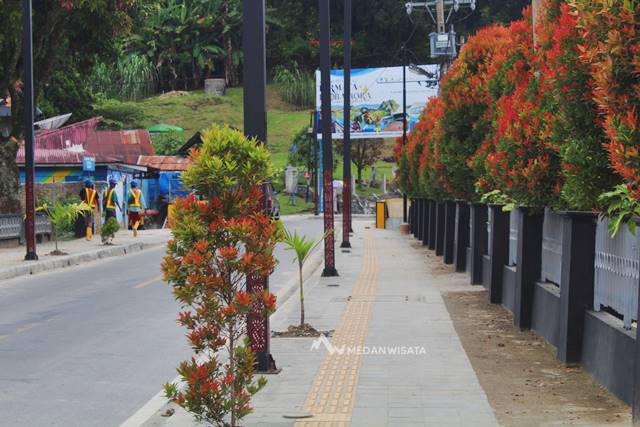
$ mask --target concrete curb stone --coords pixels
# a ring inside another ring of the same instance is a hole
[[[26,276],[48,271],[69,267],[97,260],[139,252],[143,250],[150,249],[164,245],[166,242],[156,242],[150,243],[135,242],[131,243],[107,247],[87,252],[63,256],[53,259],[49,259],[18,266],[0,269],[0,280],[6,280],[22,276]]]

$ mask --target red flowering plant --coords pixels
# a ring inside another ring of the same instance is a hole
[[[412,197],[419,197],[424,196],[419,184],[419,161],[423,148],[423,142],[420,136],[423,131],[422,121],[419,121],[411,132],[407,136],[407,144],[403,146],[403,142],[401,138],[397,139],[395,152],[399,167],[399,184],[402,192]]]
[[[508,49],[510,42],[509,30],[504,26],[492,25],[482,29],[472,36],[468,40],[442,82],[441,98],[442,110],[441,138],[439,142],[438,171],[438,179],[446,191],[448,198],[457,198],[471,200],[477,199],[474,185],[476,180],[472,170],[468,165],[469,158],[475,153],[486,136],[491,124],[490,106],[492,99],[489,92],[488,81],[490,68],[494,66],[494,57]]]
[[[485,193],[498,191],[517,204],[538,207],[556,204],[561,189],[560,164],[558,156],[549,143],[551,129],[548,124],[552,115],[549,106],[551,95],[541,89],[539,73],[534,73],[534,64],[533,33],[530,9],[526,9],[524,20],[514,21],[509,28],[511,36],[511,47],[502,52],[505,57],[495,62],[495,68],[491,70],[488,85],[494,99],[492,129],[487,135],[480,148],[470,161],[478,178],[477,191]]]
[[[415,136],[423,140],[423,150],[419,158],[419,182],[422,193],[435,200],[441,201],[448,198],[448,193],[445,185],[446,181],[446,171],[441,161],[441,154],[442,126],[444,111],[443,101],[441,97],[437,97],[429,100],[422,115],[420,133]]]
[[[590,85],[590,69],[580,61],[578,46],[582,41],[576,15],[570,5],[561,0],[545,0],[538,16],[536,30],[537,42],[535,67],[539,75],[540,92],[548,94],[547,110],[550,114],[544,116],[548,121],[545,126],[550,129],[548,144],[559,156],[561,163],[561,200],[558,200],[558,207],[576,210],[591,210],[598,205],[598,195],[613,188],[616,182],[616,178],[609,164],[603,144],[605,136],[599,121],[597,106],[593,100]]]
[[[246,333],[246,317],[251,312],[266,316],[275,310],[275,296],[267,292],[247,292],[247,277],[269,276],[275,267],[273,251],[279,236],[279,228],[260,208],[261,193],[259,187],[269,175],[270,163],[265,149],[231,128],[215,126],[203,132],[201,149],[193,150],[190,157],[192,164],[183,175],[183,183],[194,190],[197,195],[177,200],[173,218],[170,223],[174,239],[169,242],[162,268],[165,279],[172,285],[174,295],[183,308],[177,321],[188,330],[187,338],[195,352],[194,357],[180,364],[178,371],[183,380],[183,387],[170,384],[165,386],[165,393],[198,419],[219,426],[236,426],[238,421],[251,412],[250,397],[266,384],[264,378],[254,379],[255,356],[244,337]]]
[[[602,124],[607,138],[605,145],[612,167],[622,176],[629,188],[631,194],[636,200],[640,200],[640,152],[638,148],[640,133],[638,126],[638,107],[640,103],[640,0],[571,0],[582,41],[579,47],[581,60],[589,67],[594,100],[603,116]]]

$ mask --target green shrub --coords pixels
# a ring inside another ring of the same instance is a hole
[[[274,83],[276,83],[282,96],[287,102],[300,108],[313,108],[315,104],[315,81],[313,75],[301,71],[295,63],[291,70],[281,66],[277,66],[274,70]]]
[[[120,228],[118,221],[115,218],[111,217],[103,225],[101,229],[101,233],[102,243],[106,245],[112,244],[115,234]]]
[[[96,115],[102,116],[102,126],[108,129],[118,130],[123,129],[133,129],[143,127],[142,123],[145,118],[145,115],[138,105],[132,102],[125,102],[114,99],[106,99],[102,98],[94,106],[94,110]]]

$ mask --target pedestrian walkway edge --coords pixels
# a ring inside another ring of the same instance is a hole
[[[31,275],[43,272],[65,268],[101,259],[130,254],[165,245],[167,242],[155,242],[151,243],[137,242],[114,246],[108,246],[95,250],[82,253],[69,255],[38,261],[25,261],[25,264],[2,269],[0,269],[0,280],[5,280],[18,277]]]

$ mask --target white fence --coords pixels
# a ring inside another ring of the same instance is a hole
[[[595,267],[595,284],[594,307],[596,311],[600,311],[603,307],[608,307],[622,316],[625,328],[630,329],[632,322],[637,316],[638,289],[640,274],[640,254],[638,236],[634,236],[624,225],[614,240],[611,238],[607,228],[609,219],[598,220],[596,232]]]

